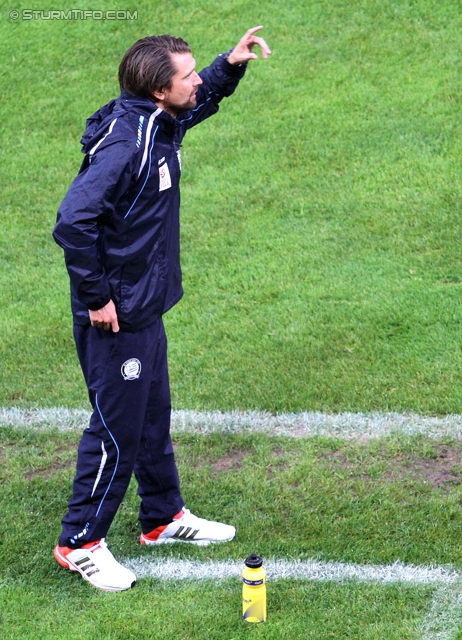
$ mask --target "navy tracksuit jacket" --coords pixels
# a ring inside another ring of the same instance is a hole
[[[167,344],[161,316],[182,298],[181,272],[179,256],[179,223],[181,159],[180,146],[186,130],[217,112],[221,98],[231,95],[245,71],[245,66],[234,67],[223,54],[199,74],[203,82],[197,93],[197,107],[175,119],[150,101],[124,92],[89,118],[82,142],[85,159],[78,174],[60,206],[53,237],[63,249],[71,284],[71,301],[77,350],[94,411],[79,446],[77,470],[68,512],[64,519],[60,544],[75,547],[105,536],[126,490],[134,469],[141,498],[140,520],[143,531],[147,533],[160,524],[167,523],[183,506],[170,437],[170,394],[166,353]],[[115,304],[121,331],[116,334],[89,326],[88,309],[98,310],[112,299]]]

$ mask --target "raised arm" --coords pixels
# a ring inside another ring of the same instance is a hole
[[[244,74],[249,61],[259,57],[251,50],[258,45],[261,49],[263,57],[267,58],[271,51],[263,38],[254,35],[257,31],[262,30],[263,26],[258,26],[248,30],[235,47],[226,54],[222,54],[209,66],[202,70],[199,74],[203,83],[197,90],[197,107],[190,111],[182,113],[179,119],[187,128],[191,128],[217,112],[222,99],[229,96],[233,93]]]

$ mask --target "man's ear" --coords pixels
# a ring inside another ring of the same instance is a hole
[[[160,88],[162,89],[153,92],[153,94],[152,94],[155,100],[163,101],[165,98],[165,92],[164,88]]]

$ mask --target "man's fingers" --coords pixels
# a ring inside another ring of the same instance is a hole
[[[253,47],[256,45],[261,48],[262,56],[266,59],[271,53],[271,51],[263,38],[253,35],[264,27],[260,25],[249,29],[229,55],[228,60],[230,64],[235,65],[245,63],[249,61],[258,59],[258,55],[252,52]]]
[[[118,323],[117,318],[105,321],[94,321],[91,323],[93,327],[107,331],[111,330],[115,333],[119,332],[119,327]]]
[[[261,25],[256,27],[255,27],[248,30],[246,35],[252,35],[258,31],[264,28]]]
[[[115,333],[119,332],[120,329],[117,320],[112,320],[114,321],[103,322],[99,322],[95,321],[91,323],[93,327],[107,331],[111,330]]]
[[[111,330],[115,333],[119,332],[118,318],[115,306],[112,300],[104,307],[98,311],[89,310],[90,321],[92,326],[98,329],[102,329],[105,331]]]
[[[264,39],[260,37],[252,37],[252,41],[250,46],[253,47],[255,44],[261,47],[263,58],[267,58],[270,53],[271,55],[271,51],[268,46]]]

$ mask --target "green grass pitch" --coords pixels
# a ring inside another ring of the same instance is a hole
[[[200,68],[235,43],[248,27],[260,24],[273,53],[269,60],[252,63],[236,95],[224,102],[219,114],[187,135],[183,149],[182,240],[185,298],[166,318],[175,409],[352,412],[395,411],[429,415],[460,413],[462,288],[460,247],[462,191],[461,40],[462,15],[457,0],[290,0],[286,2],[194,1],[104,3],[104,10],[136,11],[136,20],[23,19],[24,6],[7,0],[1,4],[0,45],[2,104],[0,268],[0,407],[89,407],[72,340],[67,278],[61,252],[50,237],[58,206],[81,162],[79,141],[86,117],[117,94],[116,71],[122,55],[136,39],[154,33],[174,33],[191,43]],[[323,638],[446,640],[462,638],[457,617],[434,613],[445,602],[435,586],[346,582],[280,581],[269,584],[269,619],[267,625],[247,628],[240,620],[239,583],[142,580],[130,594],[101,594],[54,564],[51,554],[70,487],[77,435],[2,428],[0,432],[1,493],[0,544],[0,624],[4,638],[186,639]],[[461,566],[461,453],[459,441],[396,437],[356,443],[326,438],[295,440],[254,436],[201,437],[180,435],[175,442],[188,504],[197,514],[234,521],[239,535],[232,545],[205,550],[187,548],[162,550],[160,557],[220,561],[241,559],[256,549],[267,558],[314,558],[356,564]],[[131,487],[114,526],[110,543],[117,557],[147,557],[137,543],[135,487]],[[67,2],[52,9],[102,9],[86,0],[75,7]],[[444,474],[436,481],[427,475],[433,464]]]

